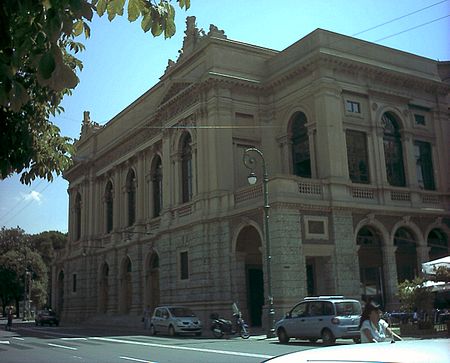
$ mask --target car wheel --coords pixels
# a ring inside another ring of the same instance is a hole
[[[288,343],[290,338],[289,337],[286,332],[284,328],[280,328],[279,330],[278,328],[277,335],[280,343],[285,344],[287,344]]]
[[[308,340],[312,343],[316,343],[318,339],[316,338],[312,338]]]
[[[195,333],[195,336],[200,337],[202,334],[202,332],[199,332]]]
[[[55,326],[59,326],[59,322],[57,322],[56,321]]]
[[[171,325],[170,324],[168,331],[169,335],[172,336],[172,337],[176,335],[174,327]]]
[[[38,326],[39,325],[37,321],[35,321],[35,325]]]
[[[361,343],[361,338],[353,338],[354,343],[358,344]]]
[[[151,325],[150,328],[150,334],[155,336],[156,334],[157,336],[157,333],[154,325]]]
[[[333,334],[329,329],[324,329],[322,332],[322,340],[324,345],[330,345],[334,344],[336,339]]]

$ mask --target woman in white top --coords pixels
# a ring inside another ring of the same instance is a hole
[[[372,303],[368,303],[365,307],[360,320],[360,326],[359,324],[361,339],[361,343],[373,343],[382,342],[386,340],[386,336],[390,336],[394,339],[402,340],[401,337],[394,333],[389,327],[387,322],[380,317],[382,313],[379,307]]]

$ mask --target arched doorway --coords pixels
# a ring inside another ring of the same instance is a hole
[[[427,244],[429,248],[429,256],[430,260],[433,260],[448,256],[449,254],[448,242],[448,238],[446,234],[439,228],[434,228],[436,229],[431,230],[428,236],[427,240]]]
[[[382,304],[384,307],[385,299],[383,277],[382,237],[378,231],[372,227],[368,226],[364,226],[358,232],[356,241],[358,246],[358,257],[360,272],[361,299],[366,302],[371,301],[375,301]]]
[[[119,309],[120,313],[125,314],[129,313],[131,307],[132,299],[132,279],[131,281],[132,264],[130,259],[128,256],[123,259],[121,266],[120,281]]]
[[[400,283],[406,280],[412,281],[418,274],[417,253],[416,246],[417,242],[415,237],[411,231],[408,228],[402,227],[395,232],[394,239],[394,246],[396,246],[396,252],[395,252],[397,271],[397,278],[399,283]]]
[[[56,309],[59,315],[61,315],[63,311],[64,307],[64,272],[60,271],[58,275],[57,282],[57,305]]]
[[[159,271],[159,258],[158,254],[154,252],[150,256],[147,261],[145,273],[145,300],[144,307],[149,306],[151,312],[156,307],[159,305],[160,299],[160,294]]]
[[[245,293],[243,297],[247,303],[247,307],[250,324],[253,326],[261,326],[262,309],[264,304],[264,284],[261,249],[261,239],[257,230],[251,226],[245,226],[240,232],[237,239],[236,248],[236,258],[238,259],[239,271],[234,272],[242,275],[238,282],[238,290]]]
[[[106,313],[108,308],[109,283],[108,279],[109,273],[109,268],[108,263],[104,262],[101,267],[99,275],[99,287],[98,292],[99,296],[98,307],[98,311],[101,313]]]

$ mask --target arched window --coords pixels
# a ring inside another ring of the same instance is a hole
[[[162,180],[163,176],[162,171],[162,164],[161,159],[158,155],[154,161],[153,165],[154,165],[152,172],[153,196],[153,217],[159,217],[161,212],[162,206]]]
[[[110,233],[112,231],[113,227],[113,188],[112,183],[113,182],[109,181],[108,182],[105,189],[105,195],[106,217],[106,233]]]
[[[192,162],[192,158],[191,137],[189,133],[186,133],[183,138],[182,142],[181,157],[181,167],[182,189],[182,202],[185,203],[192,199],[193,191],[193,177]]]
[[[81,212],[82,206],[81,197],[80,193],[77,193],[75,199],[75,241],[76,241],[80,240],[81,236]]]
[[[305,114],[299,111],[294,117],[291,123],[290,131],[292,147],[292,170],[293,174],[298,176],[307,178],[311,178],[311,162],[310,157],[309,144],[308,131],[305,125],[307,121]]]
[[[127,176],[126,182],[126,186],[128,205],[128,226],[132,226],[135,222],[136,214],[136,180],[135,173],[133,169],[130,169]]]
[[[387,179],[390,185],[402,187],[406,185],[403,160],[401,136],[400,135],[398,123],[393,115],[389,113],[385,113],[382,117],[382,121],[384,129],[384,136],[383,136],[385,160]]]

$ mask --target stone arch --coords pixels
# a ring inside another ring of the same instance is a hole
[[[129,256],[125,256],[122,260],[120,265],[119,280],[119,312],[122,314],[128,314],[130,310],[132,302],[132,264],[131,260]]]
[[[154,308],[158,306],[160,302],[160,260],[159,255],[156,250],[151,250],[147,255],[145,259],[144,266],[145,281],[144,294],[144,308],[148,307],[150,312],[154,310]]]
[[[395,107],[389,106],[386,106],[379,108],[376,113],[375,119],[377,120],[377,126],[382,128],[383,127],[382,118],[384,114],[389,113],[387,114],[392,114],[395,118],[399,125],[400,130],[404,130],[407,128],[407,124],[402,116],[402,114],[401,110]]]
[[[109,301],[109,275],[110,269],[108,264],[105,260],[100,266],[98,272],[98,313],[106,313],[108,309]]]
[[[380,234],[382,238],[383,246],[385,246],[388,242],[390,238],[389,232],[386,228],[381,222],[374,218],[369,217],[360,221],[356,226],[354,235],[355,237],[355,242],[356,244],[357,235],[360,229],[365,226],[369,226],[372,227],[377,230]]]
[[[263,231],[258,224],[254,221],[244,217],[244,221],[237,226],[234,231],[231,246],[231,254],[235,254],[236,252],[236,247],[239,235],[244,228],[250,226],[251,226],[257,230],[260,237],[261,241],[263,241]]]
[[[233,269],[237,300],[247,315],[252,326],[261,326],[262,310],[264,303],[264,286],[263,263],[262,248],[263,242],[259,228],[250,223],[241,227],[237,233],[234,248],[235,265]]]
[[[284,134],[288,132],[291,123],[294,115],[298,113],[303,113],[306,117],[306,119],[310,121],[309,122],[313,119],[312,116],[312,112],[310,108],[306,105],[302,104],[298,104],[288,109],[283,117],[282,126],[282,133]]]

